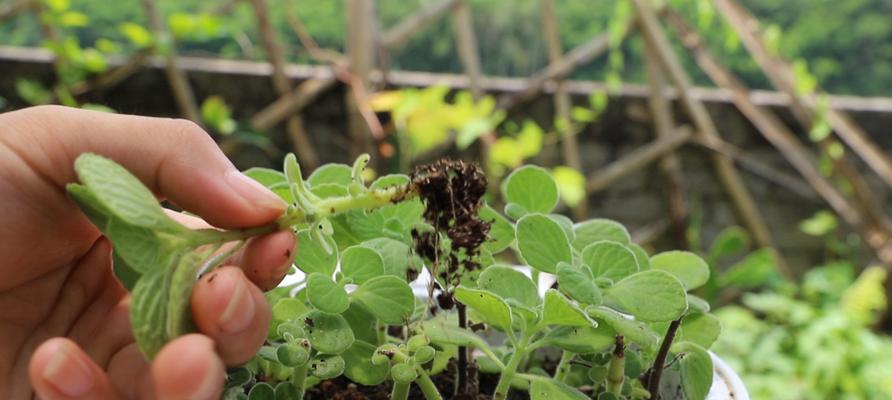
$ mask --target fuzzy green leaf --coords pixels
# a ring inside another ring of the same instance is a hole
[[[551,212],[557,204],[559,199],[558,186],[549,172],[537,166],[524,166],[512,172],[505,180],[502,190],[507,203],[517,204],[529,213],[541,213],[545,214]]]
[[[351,279],[353,283],[361,284],[374,277],[383,275],[384,271],[384,262],[382,257],[378,252],[371,248],[362,246],[353,246],[344,250],[341,254],[341,272],[347,277]]]
[[[381,237],[369,240],[361,243],[362,246],[375,250],[381,257],[383,261],[384,273],[404,278],[408,269],[411,252],[409,246],[402,242],[393,239]]]
[[[585,247],[582,252],[582,262],[590,268],[593,277],[597,278],[602,277],[611,279],[615,282],[620,280],[639,271],[639,267],[635,255],[621,243],[610,241],[598,241]]]
[[[542,339],[546,344],[558,347],[560,349],[580,354],[592,354],[602,352],[614,344],[617,331],[605,323],[596,327],[572,327],[566,326],[557,328],[552,330]]]
[[[577,224],[574,229],[577,235],[572,245],[580,252],[588,245],[598,241],[608,240],[620,243],[625,245],[632,241],[627,229],[623,225],[611,220],[605,219],[593,219]]]
[[[335,378],[343,373],[346,367],[344,359],[338,355],[327,356],[319,357],[311,361],[310,367],[310,371],[312,375],[322,380]]]
[[[495,265],[487,268],[481,273],[477,280],[477,284],[479,288],[492,292],[506,300],[511,299],[523,306],[530,308],[536,307],[541,301],[535,285],[529,277],[518,271],[508,266]]]
[[[510,221],[488,205],[481,208],[478,215],[484,220],[492,223],[489,233],[489,240],[482,245],[494,254],[501,252],[510,246],[515,240],[514,228]]]
[[[486,290],[474,289],[461,286],[455,290],[455,299],[464,304],[475,312],[489,324],[505,330],[510,330],[512,326],[512,318],[511,311],[507,303],[497,295]]]
[[[633,315],[639,320],[651,322],[671,321],[681,316],[687,308],[686,294],[683,286],[679,280],[667,272],[660,270],[649,270],[637,273],[621,280],[606,290],[606,297],[620,305],[623,310]]]
[[[306,289],[307,295],[307,300],[316,308],[322,311],[333,314],[339,314],[345,311],[349,305],[349,299],[346,291],[329,277],[320,273],[313,273],[308,276]]]
[[[311,187],[323,184],[335,184],[347,187],[352,181],[351,176],[352,172],[352,168],[345,164],[328,163],[330,164],[325,164],[316,169],[306,180]]]
[[[138,179],[123,167],[110,159],[91,153],[84,153],[78,157],[75,163],[75,170],[82,183],[92,192],[96,199],[112,214],[131,225],[168,232],[183,232],[185,228],[167,216],[151,191]]]
[[[349,325],[343,316],[336,314],[331,314],[316,310],[309,312],[300,318],[304,326],[313,349],[320,353],[331,354],[339,354],[347,349],[354,343],[355,337]]]
[[[372,278],[361,285],[350,295],[356,300],[363,304],[380,321],[390,325],[399,325],[405,323],[414,311],[415,299],[412,290],[404,280],[394,276],[386,275]]]
[[[517,221],[516,230],[517,245],[521,257],[530,266],[542,272],[555,273],[558,262],[572,262],[572,252],[570,244],[563,230],[557,222],[542,214],[529,214]]]
[[[596,305],[602,303],[602,297],[600,288],[594,282],[589,269],[585,268],[578,268],[566,263],[559,263],[557,271],[557,276],[559,288],[575,300],[586,305]]]
[[[370,185],[370,189],[375,189],[379,190],[394,186],[401,186],[409,184],[411,180],[409,176],[402,174],[388,174],[390,175],[385,175],[378,178]]]
[[[575,326],[591,326],[593,324],[579,308],[568,300],[563,294],[553,289],[549,289],[545,292],[542,322],[548,325]]]
[[[651,268],[666,271],[678,278],[685,286],[687,290],[697,289],[708,281],[710,273],[709,267],[705,261],[694,253],[682,251],[668,251],[656,255],[650,258]]]
[[[696,313],[685,316],[679,328],[676,340],[680,342],[685,341],[691,342],[707,349],[717,340],[722,331],[722,325],[719,319],[711,314],[701,313]]]
[[[631,319],[626,316],[606,307],[600,306],[589,306],[585,311],[599,322],[602,322],[612,328],[618,333],[645,349],[653,348],[658,343],[659,339],[658,335],[645,323]]]
[[[332,238],[327,236],[323,236],[329,243],[331,249],[335,249],[330,253],[326,252],[325,248],[319,243],[309,229],[304,229],[297,233],[297,241],[294,264],[302,271],[307,274],[318,273],[330,276],[334,271],[338,262],[338,256],[336,244]]]
[[[352,381],[362,385],[371,386],[377,385],[385,381],[388,373],[388,369],[386,365],[373,365],[370,359],[377,348],[367,342],[356,340],[352,346],[340,355],[344,360],[345,364],[344,375]]]
[[[672,346],[672,350],[679,355],[680,360],[679,364],[682,386],[686,399],[693,400],[701,400],[705,399],[712,385],[714,373],[712,360],[709,354],[705,349],[698,345],[690,342],[678,342]]]
[[[590,398],[573,387],[552,379],[536,379],[531,381],[529,393],[531,400],[587,400]]]

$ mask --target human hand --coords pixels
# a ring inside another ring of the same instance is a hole
[[[135,346],[129,320],[129,295],[116,279],[111,268],[111,246],[66,195],[65,184],[76,181],[72,163],[80,153],[91,152],[111,158],[132,172],[158,195],[199,216],[215,227],[232,228],[258,226],[275,220],[287,207],[277,196],[237,171],[203,130],[189,121],[109,114],[56,106],[41,106],[0,115],[0,198],[5,212],[0,215],[0,363],[0,398],[15,399],[37,397],[48,399],[116,399],[120,398],[197,399],[219,398],[227,367],[248,361],[264,341],[271,313],[260,289],[273,289],[291,266],[295,239],[290,231],[277,232],[251,240],[228,264],[201,278],[191,295],[192,316],[201,334],[186,335],[169,343],[149,364]],[[194,227],[202,221],[178,216],[186,224]]]

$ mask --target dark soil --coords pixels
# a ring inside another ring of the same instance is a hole
[[[376,386],[362,386],[354,383],[343,376],[335,379],[324,381],[307,391],[305,399],[310,400],[389,400],[391,387],[389,383]],[[453,396],[455,371],[455,363],[453,362],[446,371],[431,377],[444,399],[455,400],[460,400],[459,396]],[[499,376],[495,374],[480,373],[474,375],[479,377],[479,387],[481,394],[476,398],[466,400],[490,400],[498,382]],[[511,390],[508,395],[509,400],[529,400],[528,393],[520,390]],[[409,396],[409,400],[421,400],[425,398],[417,385],[412,385]]]

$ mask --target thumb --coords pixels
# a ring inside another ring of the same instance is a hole
[[[114,160],[133,173],[156,194],[187,210],[200,216],[212,225],[224,228],[256,226],[272,221],[285,210],[286,205],[278,196],[237,170],[207,133],[194,123],[187,120],[145,117],[105,113],[58,106],[41,106],[8,113],[5,118],[17,113],[19,118],[10,118],[15,130],[31,141],[24,140],[18,152],[28,158],[29,164],[61,187],[76,180],[72,162],[82,153],[93,152]]]

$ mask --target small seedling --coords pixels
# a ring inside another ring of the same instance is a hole
[[[71,196],[114,245],[115,273],[133,291],[131,318],[138,347],[150,359],[171,339],[194,330],[187,301],[198,276],[214,269],[249,238],[284,229],[294,229],[299,242],[294,265],[307,275],[303,282],[267,292],[273,316],[266,343],[246,367],[230,372],[223,398],[284,399],[311,397],[320,382],[341,376],[361,385],[389,385],[392,399],[405,400],[415,384],[427,400],[446,398],[477,398],[476,370],[499,375],[491,398],[506,400],[512,387],[526,389],[532,399],[656,399],[661,393],[678,392],[693,400],[704,399],[714,376],[708,349],[722,329],[704,301],[689,293],[708,281],[708,265],[693,253],[669,251],[652,256],[632,242],[624,226],[610,220],[596,219],[575,223],[553,212],[560,194],[550,173],[532,165],[515,170],[502,184],[505,216],[483,202],[487,179],[475,165],[446,160],[415,169],[411,175],[386,175],[366,185],[363,172],[369,156],[360,157],[352,166],[329,163],[305,179],[293,155],[286,158],[283,172],[257,168],[245,172],[287,201],[289,209],[273,224],[241,230],[188,229],[168,217],[150,191],[120,165],[94,154],[79,156],[75,166],[80,182],[67,187]],[[425,268],[432,277],[426,301],[417,298],[409,284]],[[453,391],[440,392],[434,381],[454,363],[456,374]],[[558,286],[540,289],[536,277],[541,274],[555,275]],[[680,387],[672,387],[663,380],[664,370],[679,377]],[[505,262],[519,259],[533,277]],[[490,333],[500,331],[504,341],[494,345]],[[547,358],[557,349],[559,361]]]

